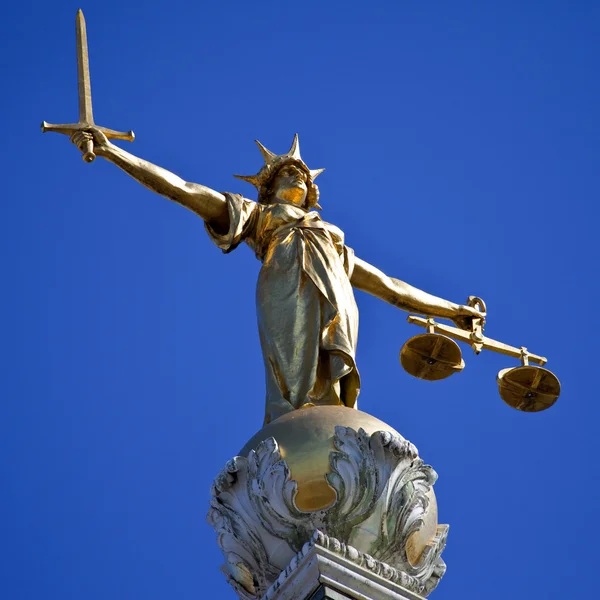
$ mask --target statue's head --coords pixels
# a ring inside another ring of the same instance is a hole
[[[265,204],[284,202],[292,203],[307,209],[322,208],[318,205],[319,195],[318,187],[313,181],[325,169],[310,170],[301,158],[299,146],[298,135],[295,134],[292,145],[288,153],[281,155],[276,155],[263,146],[257,139],[256,142],[266,163],[256,175],[248,176],[234,175],[238,178],[253,184],[258,189],[258,202]]]

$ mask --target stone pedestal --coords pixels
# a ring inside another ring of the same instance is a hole
[[[261,430],[236,457],[230,460],[214,482],[208,520],[215,529],[226,561],[221,570],[242,600],[302,600],[330,598],[418,600],[434,589],[446,570],[440,555],[445,545],[448,526],[437,524],[437,507],[432,487],[437,477],[435,471],[420,459],[416,448],[386,424],[365,413],[343,407],[310,407],[284,416]]]
[[[402,586],[403,574],[390,567],[363,554],[319,532],[315,532],[312,538],[272,585],[261,600],[348,600],[424,600],[423,596],[415,593]]]

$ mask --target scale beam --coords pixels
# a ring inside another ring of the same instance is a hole
[[[541,366],[547,362],[547,358],[528,352],[525,347],[517,348],[492,339],[477,333],[459,329],[448,325],[437,323],[432,319],[428,319],[412,315],[409,315],[407,319],[409,323],[423,327],[431,331],[429,333],[440,333],[454,339],[468,344],[473,347],[475,346],[498,353],[538,364]],[[478,354],[477,348],[474,348]]]
[[[518,348],[483,336],[484,318],[474,318],[470,331],[438,323],[434,319],[410,315],[407,320],[411,323],[427,329],[427,333],[415,336],[406,342],[400,351],[400,361],[403,367],[409,374],[421,379],[433,381],[448,377],[464,367],[459,347],[454,340],[460,341],[470,345],[477,355],[484,349],[520,359],[522,366],[504,369],[498,373],[497,380],[500,396],[511,407],[524,412],[537,412],[545,410],[554,404],[560,395],[560,382],[552,372],[541,367],[547,362],[546,358],[529,352],[525,347]],[[478,306],[482,313],[486,312],[485,305],[481,299],[471,296],[468,300],[469,306]],[[541,366],[531,366],[530,362],[535,363]]]

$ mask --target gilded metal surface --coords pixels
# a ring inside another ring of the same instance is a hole
[[[281,452],[291,471],[291,477],[298,482],[298,493],[295,504],[302,510],[318,510],[331,504],[335,498],[335,493],[326,481],[325,474],[330,472],[329,453],[334,451],[333,438],[336,426],[343,425],[357,430],[361,427],[369,434],[379,431],[389,431],[398,435],[398,432],[382,421],[364,412],[341,406],[320,406],[289,412],[260,429],[239,452],[239,456],[245,456],[262,441],[272,436],[277,440]]]
[[[86,26],[84,17],[80,8],[76,17],[76,36],[78,79],[79,113],[79,122],[83,124],[94,125],[92,106],[91,87],[89,65],[89,61]]]
[[[558,399],[560,392],[560,383],[556,376],[546,369],[527,365],[514,368],[504,369],[498,373],[497,380],[501,397],[510,407],[526,412],[538,412],[550,408]]]
[[[321,220],[316,212],[309,212],[289,201],[265,205],[238,196],[227,194],[231,226],[226,234],[218,234],[210,225],[206,228],[215,243],[225,252],[229,252],[243,240],[252,248],[263,265],[259,275],[256,296],[259,331],[265,366],[267,401],[265,420],[266,424],[291,410],[307,405],[343,405],[353,407],[357,399],[360,383],[355,361],[355,353],[358,330],[358,312],[350,281],[353,265],[353,252],[344,245],[343,233],[336,227]]]
[[[113,145],[95,128],[73,139],[80,146],[87,136],[93,136],[96,152],[154,191],[189,208],[204,219],[211,239],[225,252],[230,252],[243,242],[250,246],[262,264],[256,294],[259,331],[265,367],[266,387],[265,424],[287,412],[308,405],[336,405],[355,406],[361,384],[355,361],[358,323],[358,313],[352,287],[366,291],[402,309],[453,319],[460,326],[468,326],[473,318],[483,317],[482,313],[471,307],[458,305],[426,293],[383,273],[358,257],[344,243],[344,234],[339,228],[322,220],[318,213],[308,207],[317,207],[318,189],[314,181],[315,172],[307,168],[301,158],[296,136],[289,153],[276,155],[261,147],[266,162],[255,182],[259,190],[259,203],[234,194],[222,194],[200,185],[186,182],[168,171],[136,157]]]
[[[465,331],[436,322],[431,318],[424,319],[420,317],[409,315],[408,322],[427,328],[428,332],[410,339],[402,348],[400,356],[401,364],[409,374],[419,378],[431,380],[442,379],[461,369],[464,365],[452,368],[452,360],[457,361],[460,357],[460,348],[455,344],[458,353],[449,345],[450,337],[469,344],[477,355],[484,349],[521,359],[522,366],[501,370],[497,377],[500,395],[506,403],[514,408],[527,412],[537,412],[547,409],[555,403],[560,394],[560,383],[557,377],[549,370],[529,365],[530,361],[542,365],[547,362],[547,358],[530,353],[525,347],[517,348],[483,336],[484,317],[472,319],[471,331]],[[485,305],[480,298],[470,297],[467,304],[485,310]]]
[[[76,125],[43,126],[43,130],[70,133],[74,144],[89,158],[91,149],[153,191],[188,208],[203,218],[213,241],[227,253],[245,241],[263,264],[257,287],[257,311],[267,384],[265,424],[285,413],[309,405],[340,405],[355,407],[360,385],[355,359],[358,317],[353,288],[363,290],[403,310],[453,320],[458,327],[470,329],[473,319],[484,318],[483,312],[472,307],[453,303],[429,294],[387,275],[357,256],[345,245],[343,232],[335,226],[322,220],[318,213],[319,190],[314,181],[323,169],[310,170],[302,159],[297,134],[288,153],[277,155],[258,143],[265,164],[256,175],[241,177],[258,188],[258,203],[233,194],[222,194],[202,185],[187,182],[167,170],[132,155],[111,143],[108,138],[130,139],[132,135],[113,132],[82,121]],[[92,121],[86,37],[83,16],[78,12],[78,51],[80,70],[80,103],[82,119]]]
[[[472,346],[479,345],[482,349],[489,350],[512,357],[518,358],[522,358],[522,348],[513,347],[503,343],[484,336],[480,333],[476,333],[462,330],[440,323],[434,322],[434,331],[452,338],[466,343]],[[427,328],[430,320],[413,315],[409,315],[407,319],[409,323],[418,325]],[[528,355],[529,360],[543,366],[548,360],[544,357],[530,353]]]
[[[259,202],[269,203],[269,199],[274,191],[271,181],[273,175],[281,169],[290,166],[295,166],[305,175],[304,182],[307,188],[306,193],[306,201],[302,200],[306,209],[314,208],[321,209],[318,203],[318,189],[313,183],[317,176],[324,172],[324,168],[313,170],[309,169],[302,159],[300,153],[299,139],[296,133],[290,149],[287,154],[277,155],[269,150],[257,140],[255,141],[263,157],[265,163],[258,173],[250,176],[234,175],[234,177],[245,181],[255,186],[259,193]],[[289,192],[299,188],[290,187]]]
[[[78,81],[79,113],[79,122],[71,124],[51,124],[43,121],[41,126],[42,132],[55,132],[72,136],[73,140],[83,153],[83,161],[90,163],[95,159],[93,136],[82,133],[91,127],[95,127],[93,117],[87,36],[85,19],[80,8],[76,16],[76,34]],[[133,131],[121,132],[102,127],[96,128],[109,138],[133,141],[135,137]]]
[[[413,337],[405,343],[400,352],[400,360],[403,367],[408,373],[418,378],[430,381],[436,381],[446,378],[455,373],[463,370],[464,364],[461,351],[457,343],[448,337],[432,333],[427,333]]]

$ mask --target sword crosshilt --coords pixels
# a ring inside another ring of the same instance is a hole
[[[96,127],[110,139],[133,141],[135,137],[133,131],[121,132],[95,125],[93,117],[87,38],[85,19],[82,10],[78,9],[76,20],[76,31],[78,78],[79,112],[79,122],[70,124],[51,124],[43,121],[41,127],[43,133],[47,131],[61,133],[69,136],[78,131],[84,131],[92,127]],[[93,150],[93,140],[89,140],[82,159],[90,164],[96,157]]]

